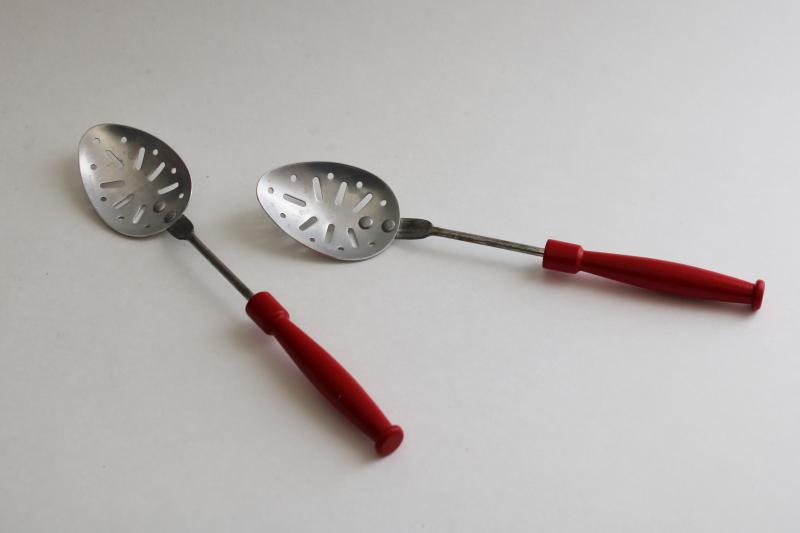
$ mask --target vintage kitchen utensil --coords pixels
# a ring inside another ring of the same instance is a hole
[[[353,166],[329,162],[305,162],[279,167],[262,176],[257,184],[257,196],[263,208],[278,226],[297,241],[316,251],[336,259],[350,261],[367,259],[380,253],[396,239],[419,239],[431,236],[439,236],[543,257],[543,267],[573,274],[582,271],[632,285],[691,298],[748,304],[756,311],[761,305],[765,286],[762,280],[752,283],[711,271],[677,263],[640,257],[582,250],[582,246],[550,239],[543,248],[436,227],[425,219],[401,218],[397,199],[387,184],[375,175]]]
[[[349,373],[333,358],[292,322],[287,311],[267,292],[253,293],[226,265],[203,244],[193,231],[193,225],[183,213],[188,204],[191,192],[191,182],[189,172],[183,161],[166,143],[143,131],[131,127],[113,124],[102,124],[90,128],[81,139],[79,146],[79,162],[84,187],[91,202],[99,215],[114,230],[130,237],[146,237],[166,231],[178,239],[190,242],[247,300],[246,312],[264,332],[275,337],[314,386],[348,419],[375,442],[375,448],[380,455],[388,455],[402,443],[403,433],[399,426],[390,424],[379,408]]]

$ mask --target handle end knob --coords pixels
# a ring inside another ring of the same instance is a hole
[[[385,430],[375,441],[375,450],[381,457],[385,457],[395,451],[403,441],[404,435],[402,428],[397,425],[392,425]]]
[[[751,306],[753,311],[759,310],[762,304],[765,287],[765,281],[758,279],[754,285],[752,301]]]

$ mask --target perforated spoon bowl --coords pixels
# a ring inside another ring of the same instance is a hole
[[[280,167],[261,177],[257,187],[258,199],[267,213],[281,229],[300,242],[321,253],[337,259],[351,261],[367,259],[378,254],[389,246],[397,234],[400,217],[398,202],[390,188],[378,177],[359,168],[337,163],[309,162]]]
[[[300,243],[320,253],[339,260],[354,261],[370,258],[385,250],[395,239],[421,239],[430,236],[439,236],[543,257],[543,268],[575,274],[582,271],[632,285],[691,298],[748,304],[756,311],[761,305],[765,286],[762,280],[753,283],[704,269],[662,260],[600,252],[586,251],[579,245],[550,239],[543,248],[434,226],[429,220],[401,217],[398,202],[390,187],[376,175],[353,166],[330,162],[304,162],[279,167],[263,175],[257,185],[257,196],[264,210],[280,228]]]
[[[246,312],[263,331],[277,339],[300,369],[319,391],[324,396],[357,427],[374,441],[376,450],[382,456],[392,452],[402,443],[403,433],[399,426],[392,425],[364,390],[343,367],[290,320],[288,313],[269,292],[253,293],[194,233],[193,225],[183,213],[188,204],[191,191],[190,175],[183,161],[166,143],[143,131],[131,127],[113,124],[100,124],[89,129],[79,142],[79,163],[83,184],[90,201],[99,215],[114,230],[130,237],[147,237],[166,231],[178,239],[188,241],[247,299]]]

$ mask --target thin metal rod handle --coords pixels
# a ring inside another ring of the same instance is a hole
[[[431,229],[429,234],[472,243],[538,256],[544,256],[544,248],[483,236],[459,231],[436,227],[434,225]]]
[[[192,222],[185,215],[176,221],[166,230],[177,239],[189,241],[218,271],[227,280],[228,280],[245,299],[250,300],[254,293],[228,268],[226,264],[209,249],[195,234]]]
[[[187,239],[220,273],[224,278],[230,282],[245,299],[249,300],[254,295],[253,291],[246,286],[209,248],[193,233]]]
[[[433,226],[431,222],[425,219],[409,218],[402,218],[399,223],[399,227],[394,239],[413,240],[422,239],[433,235],[512,251],[539,256],[544,256],[544,249],[539,247],[463,232]]]

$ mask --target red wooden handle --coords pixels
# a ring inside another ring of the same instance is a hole
[[[374,441],[377,453],[382,456],[392,453],[403,441],[403,431],[399,426],[391,424],[379,408],[353,377],[330,355],[291,321],[288,312],[267,292],[259,292],[251,297],[246,306],[246,311],[251,318],[264,332],[275,337],[284,348],[299,368],[324,397],[330,402],[357,427]]]
[[[765,286],[763,279],[753,283],[711,271],[677,263],[640,257],[589,251],[584,251],[582,246],[550,239],[547,242],[543,258],[543,267],[573,274],[582,271],[632,285],[691,298],[749,304],[755,311],[761,307]]]

